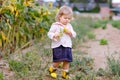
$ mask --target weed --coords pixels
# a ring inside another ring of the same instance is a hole
[[[113,75],[119,75],[120,77],[120,62],[119,64],[120,60],[118,59],[113,58],[115,57],[111,57],[109,58],[108,56],[107,61],[108,61],[107,64],[108,62],[108,67],[110,71],[112,74]]]
[[[0,80],[4,80],[4,77],[2,72],[0,72]]]
[[[120,29],[120,21],[111,21],[111,24],[115,27],[119,29]]]
[[[109,42],[105,39],[101,39],[100,41],[100,45],[107,45],[108,43]]]
[[[95,34],[92,32],[88,32],[88,38],[91,39],[95,39]]]

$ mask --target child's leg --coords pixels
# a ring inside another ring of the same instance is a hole
[[[69,70],[69,62],[65,61],[64,60],[62,69],[65,70]]]
[[[50,66],[49,71],[52,72],[54,71],[52,70],[56,70],[61,62],[52,62],[54,63]]]
[[[57,76],[56,72],[57,68],[61,62],[53,62],[53,63],[49,68],[49,70],[51,77],[56,78],[57,78]]]
[[[69,62],[65,61],[64,60],[63,65],[62,69],[63,69],[62,73],[62,77],[66,79],[67,79],[71,78],[69,76]]]
[[[58,68],[58,67],[61,62],[53,62],[53,66],[54,68]]]

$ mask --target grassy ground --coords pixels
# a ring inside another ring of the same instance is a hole
[[[14,77],[15,80],[21,79],[30,80],[52,80],[50,76],[49,75],[47,70],[49,65],[51,64],[52,60],[52,54],[50,46],[51,40],[46,36],[43,40],[38,43],[37,41],[33,43],[35,44],[34,45],[26,50],[27,49],[18,52],[18,54],[13,56],[13,55],[10,56],[8,60],[9,60],[9,62],[11,70],[15,71],[16,75]],[[70,68],[71,66],[70,70],[72,78],[76,80],[76,76],[78,78],[79,75],[81,71],[81,68],[83,72],[88,72],[83,70],[84,66],[88,65],[88,68],[86,67],[88,70],[92,69],[92,59],[87,58],[80,55],[84,55],[84,53],[77,49],[85,39],[84,36],[87,35],[88,32],[91,31],[91,26],[93,22],[88,18],[81,18],[83,17],[76,19],[71,24],[75,27],[73,27],[76,32],[77,32],[77,36],[74,40],[73,38],[73,58],[75,60],[71,63]],[[62,79],[61,76],[62,75],[59,75],[58,79]],[[58,73],[61,74],[61,70],[59,69]],[[84,73],[83,75],[85,75]]]
[[[13,80],[53,80],[49,75],[48,71],[47,70],[49,65],[51,64],[52,60],[52,52],[50,46],[51,42],[49,38],[46,35],[43,40],[39,41],[34,41],[34,42],[33,46],[29,47],[29,48],[18,51],[17,54],[12,54],[9,56],[7,58],[10,68],[10,70],[14,71],[15,73],[15,75],[10,79]],[[77,17],[71,24],[72,24],[74,29],[77,33],[77,37],[74,39],[73,40],[73,61],[70,65],[70,74],[72,78],[71,80],[103,80],[99,78],[101,78],[101,75],[104,80],[113,80],[111,77],[111,75],[107,73],[107,72],[101,69],[98,71],[94,70],[93,67],[93,59],[87,56],[87,53],[81,51],[79,48],[83,42],[88,41],[86,40],[92,39],[95,37],[94,33],[92,33],[93,28],[94,30],[93,26],[96,20],[94,20],[90,18]],[[55,80],[63,80],[61,77],[61,66],[60,66],[57,72],[59,74],[57,79]],[[119,75],[117,75],[118,73],[113,72],[116,74],[114,80],[120,80],[119,79]],[[111,64],[115,63],[113,61],[113,63],[109,63]],[[2,73],[1,76],[3,76]],[[111,58],[110,61],[111,62]],[[119,69],[118,67],[117,69]]]

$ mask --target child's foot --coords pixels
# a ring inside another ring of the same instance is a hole
[[[67,79],[71,79],[69,75],[69,72],[67,72],[63,71],[62,74],[62,78]]]
[[[51,77],[53,78],[57,78],[56,69],[54,69],[51,67],[49,67],[49,70],[48,70],[50,74]]]
[[[52,78],[57,78],[57,76],[56,72],[54,72],[50,74]]]

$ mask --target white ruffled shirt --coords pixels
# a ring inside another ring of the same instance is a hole
[[[72,43],[71,38],[67,33],[66,35],[63,31],[65,27],[71,31],[72,35],[72,37],[76,37],[76,33],[73,29],[71,24],[69,22],[67,25],[63,25],[63,24],[59,22],[54,22],[56,23],[53,23],[48,33],[48,36],[52,41],[51,47],[54,48],[59,47],[61,45],[65,47],[69,47],[72,48]],[[55,34],[56,33],[62,34],[59,40],[55,41],[53,38],[53,37]]]

